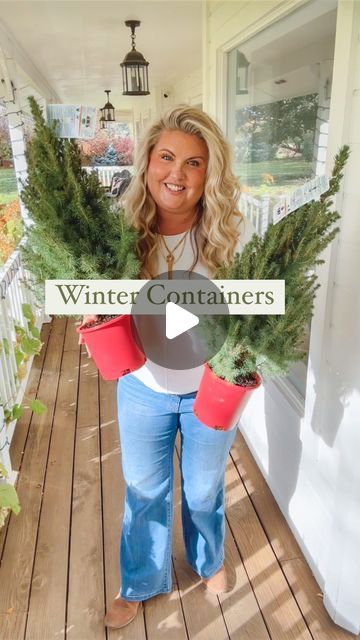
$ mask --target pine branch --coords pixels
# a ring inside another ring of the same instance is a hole
[[[29,102],[35,129],[34,134],[26,149],[28,176],[21,195],[32,223],[26,230],[27,242],[23,251],[24,262],[38,283],[43,283],[45,279],[114,279],[139,277],[140,265],[136,250],[137,232],[124,223],[122,211],[118,216],[111,211],[110,204],[95,174],[89,174],[81,168],[81,157],[77,142],[60,139],[56,135],[54,125],[47,125],[40,108],[32,95]]]
[[[312,272],[317,265],[323,262],[321,254],[339,232],[339,227],[333,227],[340,217],[339,212],[331,210],[332,198],[339,190],[344,168],[350,153],[349,146],[343,146],[336,156],[328,191],[322,195],[319,201],[307,203],[276,224],[270,225],[262,239],[254,235],[241,254],[237,255],[228,269],[221,268],[215,277],[234,279],[285,279],[285,315],[263,315],[231,316],[227,338],[222,348],[209,363],[216,375],[232,383],[246,379],[257,371],[263,375],[285,374],[291,362],[303,359],[307,355],[302,346],[307,326],[313,312],[315,296],[318,288],[317,275]]]

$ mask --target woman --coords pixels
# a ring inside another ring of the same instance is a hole
[[[180,463],[181,475],[183,532],[187,561],[211,591],[217,593],[226,591],[227,583],[224,565],[224,476],[227,457],[237,429],[226,432],[209,429],[200,423],[191,411],[204,366],[188,370],[167,369],[148,360],[142,368],[120,379],[118,385],[118,409],[123,473],[126,485],[125,505],[120,550],[122,587],[106,615],[105,624],[112,628],[121,628],[133,620],[142,601],[159,594],[171,592],[171,548],[173,505],[173,456],[176,433],[180,430],[181,442]],[[239,185],[231,170],[230,149],[216,123],[202,111],[188,106],[179,106],[169,110],[146,131],[138,152],[134,177],[126,195],[125,209],[128,220],[139,232],[139,254],[142,259],[141,277],[149,279],[165,272],[171,277],[173,269],[195,272],[207,277],[213,277],[218,267],[229,264],[233,256],[251,238],[251,230],[237,209]]]

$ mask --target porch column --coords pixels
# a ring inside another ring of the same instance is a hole
[[[8,59],[4,51],[0,48],[1,66],[2,72],[6,74],[6,80],[2,84],[5,95],[4,99],[9,126],[9,131],[11,143],[15,173],[19,196],[22,189],[21,181],[25,181],[27,177],[27,166],[25,156],[24,122],[22,116],[22,106],[20,102],[20,98],[15,65],[12,60]],[[26,225],[28,222],[28,216],[25,207],[20,198],[20,205],[21,215]]]

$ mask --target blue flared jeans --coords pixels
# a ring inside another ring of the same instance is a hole
[[[180,395],[157,392],[148,387],[131,374],[118,379],[118,412],[122,466],[125,483],[125,499],[120,548],[121,587],[120,596],[127,600],[144,600],[158,594],[170,592],[172,588],[171,555],[172,549],[173,507],[173,460],[175,439],[179,428],[181,440],[180,458],[183,536],[187,561],[199,576],[207,578],[214,574],[223,564],[225,527],[224,504],[224,480],[227,457],[236,434],[236,429],[226,432],[210,429],[197,420],[192,410],[196,392]]]

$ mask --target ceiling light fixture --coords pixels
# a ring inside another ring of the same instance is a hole
[[[131,35],[132,47],[131,51],[127,53],[123,61],[120,65],[122,69],[123,79],[123,95],[139,96],[142,95],[149,95],[148,70],[149,63],[147,62],[142,54],[135,49],[135,29],[142,23],[138,20],[128,20],[124,22],[126,26],[131,28]]]
[[[110,122],[115,122],[115,110],[114,106],[110,103],[109,95],[111,92],[111,90],[104,90],[107,95],[107,101],[102,109],[101,108],[102,115],[100,119],[100,124],[101,128],[103,128]],[[102,126],[102,121],[104,124],[104,126]]]

